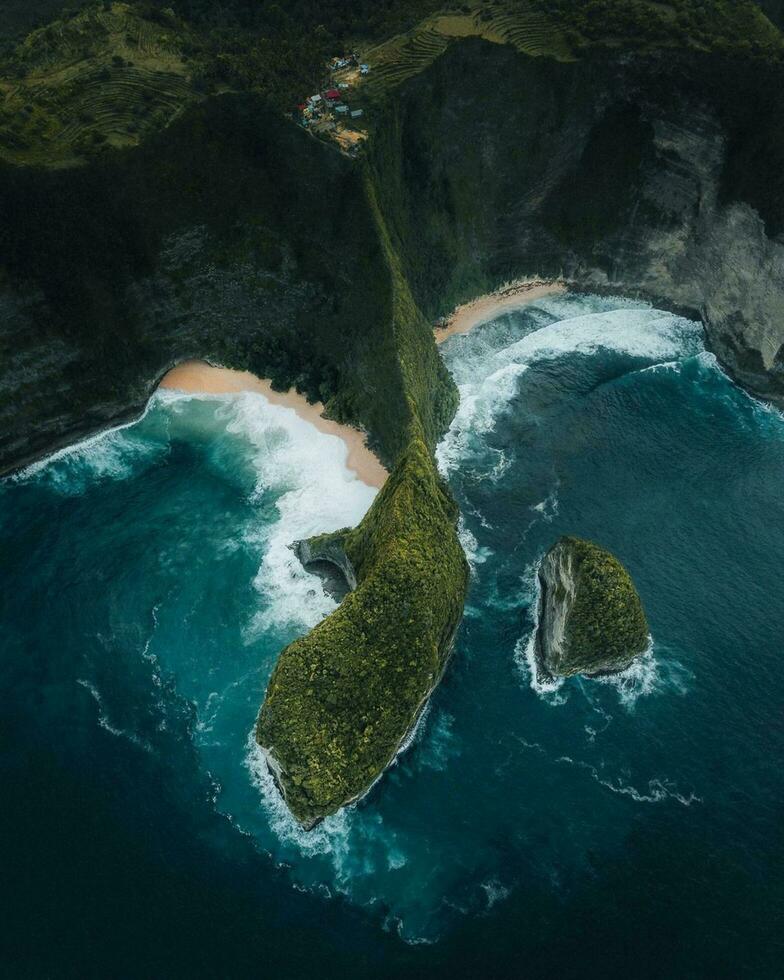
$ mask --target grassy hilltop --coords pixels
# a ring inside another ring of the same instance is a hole
[[[570,61],[596,49],[706,51],[743,56],[768,62],[782,62],[782,35],[753,0],[673,0],[668,4],[647,0],[471,0],[458,4],[398,0],[386,4],[296,1],[285,5],[232,0],[218,6],[201,0],[142,0],[130,2],[101,1],[64,6],[58,2],[43,8],[61,16],[25,35],[23,28],[31,20],[12,7],[5,15],[9,28],[0,55],[0,157],[15,163],[54,166],[73,165],[115,148],[132,146],[172,123],[188,106],[210,95],[228,91],[257,93],[281,113],[289,111],[324,80],[326,59],[342,51],[357,48],[374,69],[362,87],[362,102],[375,108],[391,96],[399,85],[427,69],[452,43],[472,36],[513,48],[524,55]]]
[[[143,18],[136,7],[116,2],[107,6],[90,6],[75,15],[34,31],[15,47],[0,68],[0,156],[14,163],[53,166],[77,163],[106,149],[136,145],[146,136],[170,124],[191,102],[202,97],[184,52],[193,48],[197,37],[179,20],[162,14],[155,19]]]

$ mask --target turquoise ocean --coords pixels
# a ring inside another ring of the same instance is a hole
[[[784,416],[736,388],[705,349],[700,325],[639,302],[570,294],[547,297],[446,341],[441,352],[460,390],[460,408],[436,455],[461,509],[460,536],[472,570],[470,592],[452,661],[409,745],[366,799],[305,834],[289,817],[254,745],[251,729],[280,648],[335,609],[318,578],[304,572],[288,546],[295,539],[359,522],[376,495],[346,468],[346,446],[258,395],[190,396],[160,391],[139,420],[68,448],[0,484],[4,892],[2,957],[5,976],[144,977],[776,977],[784,960],[784,671]],[[537,563],[556,538],[566,533],[594,539],[620,557],[635,579],[650,619],[651,649],[618,677],[540,684],[531,669]]]

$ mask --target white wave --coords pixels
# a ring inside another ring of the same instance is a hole
[[[110,480],[118,481],[127,479],[135,473],[140,466],[144,466],[169,448],[165,445],[148,440],[131,431],[138,421],[105,431],[82,442],[65,448],[9,477],[16,482],[42,482],[57,492],[67,495],[77,495],[83,493],[89,484],[96,481]]]
[[[542,676],[538,669],[535,652],[535,643],[538,624],[540,589],[538,571],[542,556],[529,565],[521,578],[523,593],[529,600],[533,621],[533,627],[516,641],[513,659],[531,687],[542,699],[555,706],[566,703],[568,696],[564,686],[567,679]],[[661,690],[664,686],[657,659],[654,654],[653,638],[649,635],[647,649],[629,667],[618,673],[595,677],[579,677],[573,678],[581,687],[587,699],[593,703],[585,688],[585,683],[597,683],[612,687],[617,692],[620,703],[629,711],[633,710],[639,698]],[[588,727],[589,736],[595,737],[596,731]]]
[[[341,438],[320,431],[290,408],[271,404],[263,395],[254,393],[215,395],[160,390],[152,396],[139,419],[109,429],[60,450],[14,476],[14,480],[44,479],[60,491],[80,493],[93,479],[126,479],[158,453],[169,451],[169,439],[151,439],[148,432],[132,431],[156,406],[162,409],[160,422],[168,428],[168,420],[176,415],[181,426],[186,405],[197,400],[217,403],[213,418],[224,425],[227,432],[241,436],[249,446],[249,461],[256,475],[254,499],[261,502],[268,493],[273,497],[279,519],[270,525],[267,517],[245,532],[246,542],[265,552],[254,584],[265,604],[249,629],[250,637],[271,626],[310,628],[336,608],[336,602],[324,592],[319,578],[306,572],[289,547],[294,540],[360,523],[378,491],[360,481],[347,466],[348,448]],[[201,431],[205,419],[198,418]]]
[[[63,460],[82,459],[89,462],[94,459],[99,470],[103,466],[107,471],[111,471],[111,464],[106,461],[101,461],[101,450],[107,442],[111,445],[113,437],[135,426],[145,418],[155,402],[155,395],[147,403],[139,416],[133,420],[110,427],[67,446],[61,448],[41,459],[34,462],[8,478],[14,482],[25,482],[40,474],[53,464]],[[113,456],[110,450],[109,457]]]
[[[695,803],[702,803],[703,799],[692,792],[686,795],[678,791],[676,783],[667,777],[653,777],[648,781],[647,792],[625,783],[618,777],[611,779],[606,778],[602,771],[595,766],[580,760],[575,760],[568,756],[559,756],[554,761],[560,764],[568,764],[587,771],[600,785],[614,793],[627,796],[639,803],[658,803],[671,799],[687,807]]]
[[[258,629],[293,624],[310,628],[336,608],[336,602],[324,592],[318,579],[305,571],[290,548],[292,541],[358,524],[375,498],[376,490],[359,481],[346,465],[348,450],[342,439],[321,432],[297,416],[292,409],[269,404],[261,395],[246,395],[236,401],[234,417],[228,430],[242,432],[255,446],[254,462],[258,475],[256,494],[260,498],[267,492],[278,494],[275,504],[280,520],[264,528],[265,554],[254,584],[267,606],[256,618],[254,626]]]
[[[439,470],[446,477],[459,463],[469,455],[477,437],[493,429],[499,411],[510,402],[518,388],[519,379],[527,369],[526,364],[507,364],[492,373],[473,382],[458,384],[460,399],[458,408],[448,431],[436,448],[436,458]],[[502,476],[504,471],[502,458],[494,474],[495,482]]]
[[[589,678],[590,682],[601,684],[612,687],[617,693],[621,703],[627,710],[632,711],[639,699],[661,690],[662,686],[662,680],[657,659],[654,654],[654,647],[653,638],[649,636],[647,650],[633,661],[629,667],[620,672],[604,676]]]
[[[530,363],[539,359],[548,359],[572,352],[593,353],[602,348],[633,356],[659,361],[673,360],[698,353],[702,346],[702,328],[696,322],[651,308],[634,309],[624,308],[586,314],[559,320],[529,334],[495,356],[496,362]]]
[[[565,681],[561,678],[540,676],[537,666],[535,652],[535,642],[538,625],[540,593],[538,573],[542,555],[535,560],[527,566],[521,578],[522,592],[528,598],[533,622],[531,630],[516,640],[514,651],[514,660],[523,676],[528,679],[530,688],[541,698],[552,705],[566,704],[567,696],[562,690]]]
[[[480,886],[485,893],[487,902],[487,907],[488,911],[501,901],[507,898],[511,893],[511,889],[501,884],[497,879],[492,878],[481,883]]]
[[[389,767],[396,765],[402,756],[416,743],[420,740],[424,731],[426,730],[427,722],[431,709],[431,704],[428,700],[415,723],[400,744],[396,753]]]
[[[485,517],[476,507],[472,506],[470,502],[467,502],[465,506],[466,512],[477,519],[482,527],[487,530],[493,530],[493,525],[490,524]]]
[[[599,305],[600,309],[574,316],[576,300],[554,300],[540,304],[543,312],[561,318],[542,324],[509,344],[509,332],[471,335],[461,346],[445,350],[446,362],[455,379],[460,395],[460,404],[449,430],[437,448],[436,455],[440,471],[446,476],[472,453],[474,447],[486,453],[487,447],[481,445],[481,435],[492,430],[498,417],[508,406],[519,389],[520,379],[533,363],[573,353],[592,354],[604,349],[654,361],[673,361],[702,352],[702,327],[695,322],[639,304],[614,301],[614,309],[601,308],[607,300],[581,295],[578,309]],[[525,312],[529,320],[534,316],[530,308]]]
[[[704,801],[692,791],[687,795],[678,791],[676,782],[668,777],[654,777],[648,780],[647,792],[626,783],[619,777],[608,778],[603,769],[592,764],[566,755],[552,756],[544,746],[537,742],[530,742],[520,736],[516,736],[517,740],[526,748],[552,760],[555,764],[572,766],[585,771],[603,787],[616,794],[627,796],[639,803],[656,803],[671,799],[687,807]]]
[[[473,533],[467,526],[461,513],[458,520],[458,537],[462,548],[465,554],[471,574],[475,574],[477,566],[486,562],[488,557],[492,554],[491,550],[486,547],[480,546],[476,537]]]
[[[98,707],[97,721],[100,727],[114,736],[128,741],[148,752],[153,752],[152,746],[146,741],[134,733],[117,727],[110,722],[100,692],[92,682],[85,679],[77,678],[75,683],[88,690]]]
[[[493,483],[498,483],[510,468],[513,462],[513,458],[510,458],[504,450],[497,449],[493,447],[487,447],[498,457],[496,462],[487,474],[487,478]]]
[[[539,514],[544,521],[548,523],[552,522],[559,512],[559,503],[557,489],[551,492],[545,499],[537,504],[531,506],[530,509]]]
[[[255,737],[255,732],[251,730],[246,745],[245,765],[250,774],[251,781],[258,791],[272,831],[281,843],[292,845],[302,854],[308,857],[327,855],[338,872],[345,865],[350,853],[350,833],[354,807],[350,806],[327,818],[310,831],[304,831],[288,810],[269,770],[265,756]]]
[[[518,639],[514,649],[514,660],[524,677],[528,679],[530,688],[543,700],[554,706],[565,704],[568,699],[568,693],[564,689],[564,678],[546,677],[541,675],[537,668],[535,652],[535,641],[538,619],[536,615],[534,625],[530,633]]]
[[[270,627],[312,627],[337,607],[335,601],[325,593],[318,578],[305,571],[289,546],[296,540],[358,524],[378,491],[362,482],[347,468],[348,448],[341,438],[322,432],[298,416],[293,409],[272,404],[261,394],[245,393],[232,397],[221,410],[229,432],[241,435],[251,445],[251,460],[256,472],[254,499],[260,503],[268,494],[273,497],[279,519],[273,523],[263,522],[247,532],[248,541],[264,550],[263,558],[254,585],[263,600],[263,607],[250,625],[249,638]]]

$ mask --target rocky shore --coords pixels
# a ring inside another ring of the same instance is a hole
[[[643,607],[629,574],[615,557],[594,543],[571,537],[562,537],[544,556],[538,572],[540,591],[537,629],[534,648],[538,673],[547,678],[566,677],[578,674],[589,676],[620,672],[628,667],[648,647],[649,631]]]

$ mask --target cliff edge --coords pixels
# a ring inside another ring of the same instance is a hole
[[[648,647],[649,630],[641,601],[628,572],[613,555],[591,542],[572,537],[563,537],[544,555],[538,574],[540,589],[539,611],[535,645],[537,668],[546,677],[566,677],[581,673],[588,676],[623,671]]]

